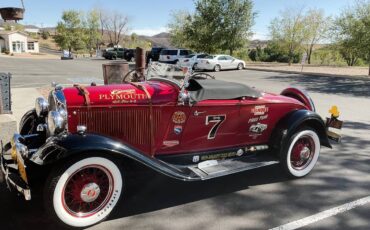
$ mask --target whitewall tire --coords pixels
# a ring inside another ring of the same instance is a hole
[[[46,203],[46,208],[53,212],[54,216],[67,226],[76,227],[86,227],[97,224],[107,218],[117,204],[121,195],[123,187],[123,179],[121,170],[112,160],[102,157],[96,156],[73,161],[62,168],[51,173],[51,179],[46,191],[48,198],[49,204]]]
[[[315,165],[318,159],[320,152],[320,140],[316,132],[308,128],[299,131],[290,138],[283,151],[282,154],[281,164],[289,176],[297,178],[303,177],[307,175],[311,172]]]

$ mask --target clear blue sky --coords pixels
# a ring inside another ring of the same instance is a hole
[[[62,0],[58,1],[44,0],[24,0],[26,11],[25,18],[22,23],[33,24],[40,26],[55,26],[60,19],[61,15],[64,10],[72,9],[86,11],[96,7],[122,12],[128,16],[130,20],[130,30],[142,34],[152,35],[166,30],[166,26],[170,19],[170,12],[176,10],[183,10],[194,11],[194,4],[193,0],[107,0]],[[258,13],[253,31],[255,33],[255,38],[265,38],[268,34],[268,26],[271,20],[286,8],[298,7],[315,8],[323,9],[328,16],[330,15],[334,16],[339,14],[342,10],[354,2],[353,0],[254,0],[254,11]],[[0,7],[11,6],[21,6],[21,0],[0,0]]]

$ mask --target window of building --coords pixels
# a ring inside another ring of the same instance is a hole
[[[27,47],[28,50],[34,50],[35,49],[34,46],[34,42],[28,42]]]

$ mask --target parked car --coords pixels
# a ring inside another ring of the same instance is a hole
[[[177,64],[180,58],[184,57],[190,54],[192,54],[192,52],[191,50],[183,49],[163,49],[160,53],[159,62],[173,64]]]
[[[134,49],[126,49],[124,53],[124,59],[128,61],[133,62],[135,61],[135,56],[136,50]]]
[[[217,72],[221,70],[232,69],[236,69],[240,70],[244,69],[246,65],[244,61],[233,57],[228,55],[210,55],[206,57],[205,58],[198,61],[198,69],[207,70],[212,70]]]
[[[147,58],[147,62],[148,64],[150,60],[153,61],[159,61],[160,53],[164,48],[162,47],[153,47],[149,53],[148,52]]]
[[[208,56],[208,54],[192,54],[181,58],[180,57],[178,63],[179,67],[189,67],[194,70],[198,68],[197,66],[198,64],[198,60],[204,58]]]
[[[102,55],[105,59],[114,60],[119,58],[123,59],[125,56],[125,52],[128,50],[125,48],[109,48],[102,52],[104,53]]]
[[[340,123],[334,115],[325,123],[315,111],[315,107],[310,97],[304,92],[295,88],[287,88],[279,95],[260,91],[242,84],[216,80],[208,74],[199,73],[192,75],[187,75],[179,81],[175,77],[159,75],[149,78],[144,82],[137,83],[84,87],[78,86],[63,88],[57,85],[50,93],[48,99],[40,98],[36,99],[36,107],[25,114],[19,125],[21,134],[15,134],[12,140],[3,147],[0,156],[1,174],[5,174],[5,180],[9,187],[23,195],[25,199],[29,200],[43,190],[45,206],[50,217],[70,227],[84,228],[98,223],[106,219],[125,194],[127,176],[137,173],[135,165],[140,164],[164,175],[182,181],[199,181],[206,180],[274,164],[280,164],[288,176],[296,178],[303,177],[310,173],[318,159],[321,146],[332,147],[328,139],[327,126]],[[2,207],[4,212],[11,207]]]

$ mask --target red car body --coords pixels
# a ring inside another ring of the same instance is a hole
[[[214,150],[233,147],[268,143],[276,123],[291,111],[304,109],[309,110],[308,106],[297,100],[289,97],[268,93],[264,93],[262,97],[257,99],[245,98],[226,100],[204,100],[192,106],[177,105],[178,101],[179,88],[173,84],[157,81],[150,81],[143,84],[151,95],[153,108],[153,120],[155,144],[151,147],[150,140],[148,98],[143,91],[130,84],[120,85],[112,85],[100,87],[87,87],[91,103],[87,108],[84,97],[77,88],[64,89],[64,94],[68,103],[68,128],[70,132],[77,132],[77,125],[85,125],[89,131],[117,138],[149,155],[153,152],[157,155],[174,154],[182,154]],[[205,123],[208,115],[223,115],[225,119],[217,130],[217,135],[211,139],[207,137],[213,125]],[[266,124],[267,128],[261,135],[255,136],[249,132],[250,126],[258,122]],[[184,114],[184,120],[179,123],[172,122],[174,114],[180,112]],[[265,110],[259,113],[253,111],[260,106],[264,106]],[[177,127],[182,129],[181,134],[175,134],[173,131]]]

